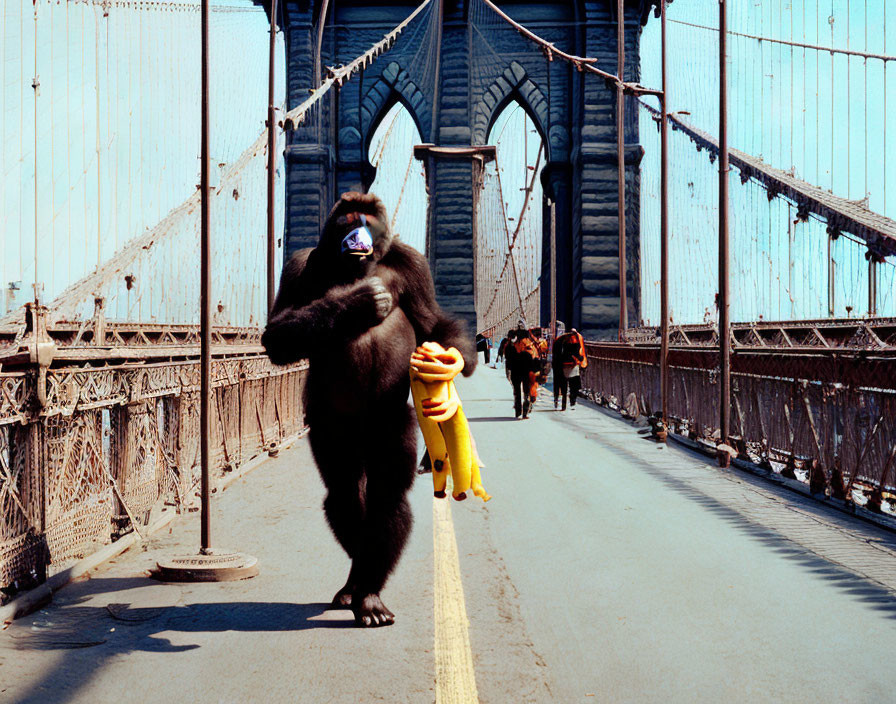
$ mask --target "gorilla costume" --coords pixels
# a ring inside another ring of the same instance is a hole
[[[345,585],[334,595],[333,606],[351,608],[359,626],[391,625],[395,615],[382,603],[379,594],[404,549],[413,521],[406,495],[414,480],[416,461],[416,417],[408,403],[410,358],[416,347],[428,340],[459,349],[465,362],[464,375],[471,375],[478,361],[475,346],[462,322],[445,314],[436,303],[433,282],[426,259],[410,246],[393,239],[383,203],[373,194],[345,193],[331,210],[316,248],[299,251],[284,266],[278,294],[261,341],[274,365],[309,359],[305,404],[312,452],[328,493],[323,506],[332,532],[353,562]]]

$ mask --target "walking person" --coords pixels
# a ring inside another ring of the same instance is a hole
[[[537,371],[537,380],[539,384],[543,384],[547,382],[548,377],[550,370],[550,366],[548,358],[550,350],[549,341],[543,335],[543,330],[540,326],[531,328],[529,332],[536,346],[539,357],[539,367]]]
[[[497,357],[496,362],[499,363],[504,362],[506,349],[509,343],[509,339],[512,332],[512,330],[509,330],[504,338],[500,341],[497,353]]]
[[[569,404],[570,410],[574,410],[581,387],[581,369],[586,368],[588,363],[582,336],[573,328],[568,332],[561,335],[554,341],[552,366],[554,373],[554,406],[556,410],[561,399],[562,403],[561,411],[565,411],[567,407],[567,394],[569,398]]]
[[[491,345],[491,341],[489,337],[481,334],[476,334],[476,344],[477,352],[483,352],[484,356],[484,362],[487,366],[490,361]]]
[[[508,362],[509,376],[513,387],[515,415],[517,419],[527,419],[536,400],[538,386],[537,377],[540,366],[540,358],[538,346],[528,331],[521,324],[517,330],[512,331],[511,342],[505,352]]]

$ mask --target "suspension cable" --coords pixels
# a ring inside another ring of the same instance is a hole
[[[535,166],[531,179],[526,187],[526,194],[516,227],[512,236],[507,225],[507,217],[500,176],[500,169],[496,162],[496,169],[499,191],[499,198],[501,205],[502,220],[508,244],[508,250],[499,280],[503,279],[509,263],[511,267],[515,282],[521,315],[526,323],[525,306],[516,265],[515,246],[520,233],[525,216],[528,211],[535,180],[538,176],[538,169],[540,165],[544,148],[543,142],[539,147]],[[486,310],[486,318],[491,311],[497,298],[498,293],[496,289]]]
[[[376,43],[372,47],[349,63],[336,69],[328,67],[328,78],[312,91],[310,96],[300,105],[286,113],[282,123],[283,129],[292,130],[303,121],[308,110],[323,98],[333,85],[340,87],[345,83],[350,80],[353,74],[360,71],[385,52],[391,48],[398,37],[409,24],[430,4],[432,0],[424,0],[406,19],[385,35],[383,39]]]
[[[542,47],[543,51],[549,56],[556,56],[574,65],[577,70],[591,73],[599,76],[614,86],[621,85],[625,93],[637,95],[660,95],[661,91],[644,87],[636,83],[627,83],[617,75],[600,69],[595,65],[599,59],[592,57],[582,57],[567,53],[559,49],[552,43],[546,40],[514,20],[505,13],[490,0],[481,1],[526,38]]]
[[[769,37],[736,32],[730,30],[725,33],[729,36],[736,36],[774,44],[778,44],[797,48],[801,48],[836,54],[881,60],[885,62],[896,61],[896,56],[852,50],[785,40]],[[716,27],[702,25],[679,20],[668,19],[667,22],[715,32],[720,30]]]

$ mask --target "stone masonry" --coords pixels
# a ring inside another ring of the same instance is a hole
[[[557,317],[592,338],[615,339],[619,313],[615,92],[594,76],[586,76],[558,59],[550,63],[539,48],[522,37],[477,0],[432,0],[432,8],[421,13],[389,50],[327,100],[309,122],[288,138],[286,252],[315,245],[327,211],[340,192],[367,188],[376,174],[367,157],[369,142],[381,118],[398,100],[410,111],[424,140],[439,147],[466,148],[467,157],[435,150],[426,157],[430,200],[428,252],[440,304],[474,324],[474,185],[479,163],[470,147],[484,146],[492,121],[512,99],[522,104],[538,127],[548,153],[542,176],[545,196],[556,204]],[[616,61],[615,1],[569,3],[501,2],[501,7],[514,19],[570,53],[595,57],[603,69],[614,72]],[[416,5],[392,0],[387,3],[335,0],[328,14],[322,49],[323,65],[346,63],[363,52],[411,13]],[[320,4],[308,0],[287,0],[283,11],[287,45],[287,92],[290,109],[304,100],[313,84],[313,55]],[[639,320],[638,164],[641,152],[636,121],[630,114],[626,127],[629,320]],[[626,0],[626,80],[638,80],[640,31],[654,0]],[[550,218],[544,218],[541,323],[550,322]]]

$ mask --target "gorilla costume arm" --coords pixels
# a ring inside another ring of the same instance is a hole
[[[472,375],[477,362],[475,345],[463,322],[445,313],[436,302],[433,281],[426,258],[408,245],[393,240],[384,206],[376,196],[370,194],[346,193],[334,206],[325,224],[318,247],[297,252],[284,267],[277,297],[261,341],[273,363],[282,364],[310,357],[313,352],[349,343],[383,321],[397,304],[413,326],[417,345],[434,340],[445,347],[456,347],[465,360],[464,376]],[[341,253],[342,238],[359,223],[359,214],[363,214],[373,237],[372,251],[369,256],[359,258]]]
[[[428,263],[422,254],[408,245],[400,242],[395,242],[384,260],[399,276],[402,286],[399,297],[399,305],[414,327],[417,345],[430,341],[437,342],[445,348],[456,347],[464,359],[463,376],[470,376],[475,370],[478,359],[474,341],[464,322],[445,313],[436,302],[434,286]]]
[[[388,293],[378,278],[372,277],[348,284],[332,286],[319,297],[313,297],[314,283],[309,265],[313,268],[314,250],[306,249],[296,253],[285,266],[281,278],[281,286],[261,341],[274,364],[285,364],[309,357],[315,349],[351,341],[383,320],[391,307]]]

